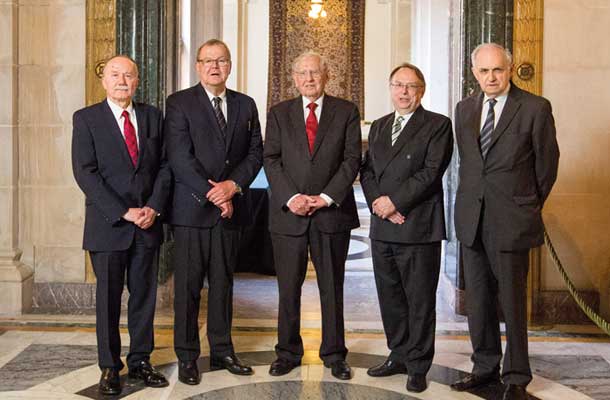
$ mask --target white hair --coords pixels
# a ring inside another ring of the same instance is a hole
[[[312,50],[307,50],[296,57],[292,64],[292,72],[296,72],[298,66],[301,61],[306,58],[311,57],[315,57],[319,59],[320,67],[323,73],[328,73],[328,65],[325,58],[320,54]]]
[[[475,63],[476,57],[478,53],[481,49],[490,47],[495,48],[502,51],[505,57],[505,59],[508,65],[512,65],[512,55],[510,51],[506,48],[496,43],[490,42],[492,43],[484,43],[480,44],[472,51],[471,55],[471,59],[472,67],[475,67]]]

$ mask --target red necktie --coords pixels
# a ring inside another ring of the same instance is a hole
[[[137,165],[138,155],[138,149],[135,129],[130,121],[128,112],[125,109],[122,114],[124,118],[124,134],[126,145],[134,167]]]
[[[311,155],[313,152],[315,139],[317,131],[318,126],[318,122],[315,114],[315,110],[318,104],[315,103],[310,103],[307,107],[310,111],[306,120],[306,130],[309,146],[309,150]]]

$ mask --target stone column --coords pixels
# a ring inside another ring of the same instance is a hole
[[[31,309],[32,301],[33,271],[30,267],[20,262],[21,252],[18,248],[19,223],[18,210],[19,206],[18,181],[18,155],[19,151],[18,138],[19,133],[18,120],[18,96],[19,92],[18,77],[18,34],[19,30],[18,15],[18,1],[4,1],[0,2],[0,35],[3,39],[0,43],[0,90],[5,100],[0,103],[0,315],[18,315]]]

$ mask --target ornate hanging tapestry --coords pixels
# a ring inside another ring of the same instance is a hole
[[[270,0],[270,39],[268,91],[268,107],[290,98],[295,97],[298,93],[294,87],[291,75],[291,63],[302,52],[308,50],[316,51],[325,57],[329,65],[330,79],[325,89],[328,94],[348,99],[357,104],[362,113],[364,109],[364,22],[365,0],[326,0],[323,5],[328,16],[315,19],[308,17],[311,2],[307,0]]]

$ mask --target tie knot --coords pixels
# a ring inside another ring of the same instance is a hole
[[[311,111],[315,111],[315,109],[316,109],[318,105],[316,103],[312,102],[307,105],[307,108],[311,109],[309,110]]]
[[[396,119],[396,123],[397,123],[401,124],[404,119],[405,118],[401,115],[399,115]]]
[[[494,98],[490,99],[488,101],[490,107],[493,108],[497,102],[498,101]]]
[[[219,106],[222,101],[223,100],[219,97],[214,97],[213,100],[215,106]]]
[[[130,116],[128,111],[127,110],[123,110],[122,114],[122,118],[123,117],[128,120],[130,119]]]

